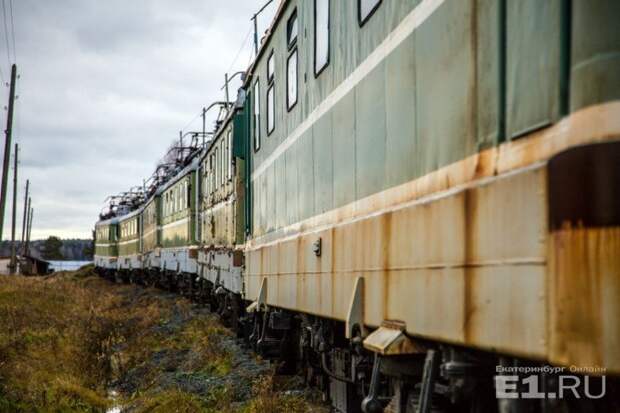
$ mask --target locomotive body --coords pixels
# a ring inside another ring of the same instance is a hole
[[[95,227],[95,246],[94,263],[96,267],[109,271],[117,269],[118,248],[117,243],[117,234],[118,218],[109,218],[109,219],[98,221]]]
[[[137,210],[120,217],[118,226],[120,235],[117,243],[118,247],[118,270],[123,271],[130,271],[134,269],[138,270],[142,269],[142,254],[140,229],[142,209]]]
[[[199,274],[216,288],[221,287],[228,292],[238,296],[242,293],[242,276],[244,235],[243,169],[237,167],[241,161],[236,158],[233,149],[234,142],[233,135],[236,111],[232,109],[219,129],[201,160],[202,189],[200,215],[201,228],[200,237],[202,247],[198,253]]]
[[[496,367],[549,363],[579,369],[602,367],[614,378],[620,373],[620,63],[620,5],[613,1],[527,0],[313,1],[283,0],[245,79],[237,103],[229,104],[210,141],[180,163],[172,175],[135,212],[97,223],[96,267],[127,269],[124,259],[138,249],[143,266],[128,266],[139,276],[157,280],[211,305],[265,357],[279,357],[285,369],[303,368],[306,378],[327,393],[336,411],[379,412],[450,411],[445,405],[471,412],[533,408],[526,400],[496,400],[493,385]],[[584,407],[601,409],[619,402],[614,395],[603,400],[578,400]],[[123,235],[123,224],[136,219],[138,234]],[[539,375],[546,389],[557,385],[550,376]],[[547,399],[540,408],[564,408]],[[118,241],[113,234],[118,221],[122,232]]]

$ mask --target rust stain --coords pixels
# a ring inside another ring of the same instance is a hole
[[[464,253],[465,267],[463,273],[464,278],[463,283],[464,288],[463,295],[463,334],[465,343],[470,343],[473,337],[472,332],[476,330],[472,324],[472,320],[475,309],[473,302],[473,289],[475,272],[472,266],[468,265],[474,258],[473,256],[476,249],[476,234],[474,230],[476,226],[474,221],[477,216],[478,201],[477,194],[473,189],[468,189],[464,191],[463,202],[463,216],[465,242],[464,247]]]
[[[572,227],[567,226],[552,233],[550,238],[548,280],[550,295],[550,333],[549,360],[564,365],[574,365],[583,367],[604,366],[608,372],[620,373],[620,326],[617,320],[620,313],[620,227],[596,228]]]
[[[517,140],[505,142],[496,147],[489,148],[408,182],[356,201],[339,208],[328,211],[274,232],[248,241],[247,247],[252,248],[292,232],[298,232],[299,228],[310,230],[319,226],[336,224],[375,212],[379,209],[390,208],[401,203],[408,202],[460,185],[475,185],[474,179],[496,175],[522,168],[537,162],[545,161],[560,152],[572,147],[585,144],[617,140],[620,135],[620,102],[610,102],[588,107],[573,113],[555,124],[522,137]],[[449,182],[450,187],[445,186]]]
[[[329,277],[330,281],[330,292],[331,298],[329,311],[332,315],[335,309],[334,305],[336,298],[336,292],[334,287],[335,279],[337,275],[335,271],[335,263],[336,259],[335,248],[336,243],[335,234],[336,230],[333,226],[330,230],[330,249],[331,257]]]
[[[381,245],[380,247],[383,260],[382,266],[383,272],[383,311],[382,318],[389,318],[389,304],[390,268],[390,253],[392,233],[392,212],[388,212],[381,217]]]

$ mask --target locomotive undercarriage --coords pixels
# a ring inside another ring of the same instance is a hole
[[[207,306],[255,352],[275,363],[278,374],[300,374],[307,385],[317,388],[335,412],[380,413],[450,413],[454,412],[545,413],[620,411],[620,384],[617,378],[606,377],[604,385],[600,378],[591,377],[590,393],[596,395],[605,392],[605,398],[585,398],[574,390],[567,391],[564,398],[497,398],[495,383],[498,367],[545,367],[543,363],[422,340],[415,340],[416,351],[412,354],[396,355],[384,355],[365,349],[361,332],[357,327],[351,339],[345,337],[345,326],[343,322],[272,308],[254,308],[246,313],[246,304],[239,294],[232,293],[195,274],[156,270],[122,270],[98,269],[99,275],[111,281],[139,284],[176,292],[199,304]],[[536,377],[537,391],[558,394],[558,376],[545,371],[540,373],[519,375],[525,377]],[[533,394],[530,382],[521,380],[514,390],[521,394]]]

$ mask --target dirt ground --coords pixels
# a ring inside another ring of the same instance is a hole
[[[242,347],[238,340],[207,310],[178,296],[158,290],[129,285],[113,284],[98,277],[87,267],[75,272],[60,273],[43,278],[12,276],[0,277],[0,412],[261,412],[328,412],[327,408],[319,402],[316,394],[305,388],[300,377],[275,376],[273,367]]]

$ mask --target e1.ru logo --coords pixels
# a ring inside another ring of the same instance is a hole
[[[539,383],[539,375],[531,375],[523,377],[516,375],[497,375],[495,378],[496,398],[501,399],[562,399],[571,395],[578,399],[582,397],[593,399],[599,399],[605,396],[606,388],[605,376],[597,377],[570,375],[557,375],[557,391],[542,392]],[[591,389],[591,380],[596,380],[601,379],[600,394],[592,394]],[[519,388],[526,391],[518,391]]]

